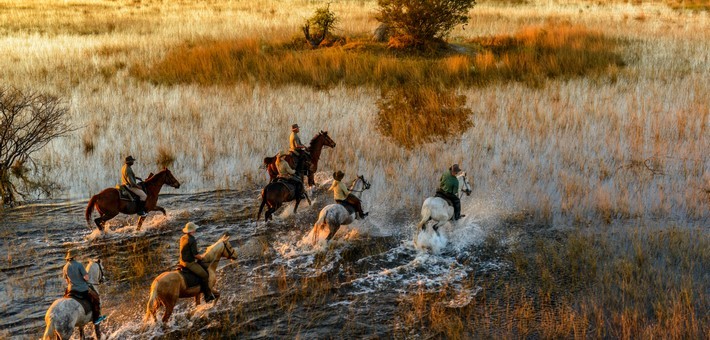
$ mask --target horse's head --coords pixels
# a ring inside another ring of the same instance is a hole
[[[366,190],[370,189],[371,185],[367,180],[366,181],[363,175],[359,175],[358,178],[362,183],[363,187],[362,190]]]
[[[221,257],[226,258],[232,260],[236,260],[237,258],[235,250],[232,247],[229,241],[230,236],[226,233],[222,236],[221,241],[224,246],[221,255]]]
[[[472,192],[472,188],[470,184],[469,184],[467,180],[467,176],[465,172],[461,172],[457,177],[459,180],[459,186],[460,190],[468,196],[470,196]]]
[[[176,189],[180,187],[180,183],[179,182],[173,175],[169,169],[165,168],[164,167],[163,172],[165,172],[165,184],[166,184]]]
[[[336,144],[328,134],[328,132],[326,131],[321,130],[319,134],[315,137],[320,139],[323,145],[328,147],[335,148]]]
[[[86,267],[89,278],[89,284],[96,285],[103,284],[106,280],[103,268],[100,259],[90,260]]]

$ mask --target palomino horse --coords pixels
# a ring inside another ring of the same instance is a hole
[[[454,209],[447,201],[439,197],[429,197],[424,201],[421,212],[422,219],[417,225],[417,230],[425,230],[427,222],[433,220],[437,222],[432,227],[438,235],[438,228],[442,226],[452,218],[454,214]],[[459,191],[464,193],[469,196],[470,196],[472,190],[467,180],[465,172],[461,172],[457,177],[459,184]],[[456,194],[461,197],[461,192]]]
[[[324,146],[327,147],[335,148],[336,144],[330,137],[327,131],[321,131],[313,137],[307,149],[307,150],[310,155],[310,167],[307,169],[294,169],[300,173],[300,174],[308,177],[308,185],[311,186],[315,185],[314,178],[314,174],[317,170],[319,160],[321,152]],[[272,182],[278,175],[278,171],[275,164],[276,156],[272,157],[268,157],[264,158],[264,164],[266,168]],[[289,162],[290,165],[294,166]]]
[[[165,309],[162,319],[164,324],[168,321],[179,298],[184,298],[195,297],[196,304],[199,304],[201,291],[199,285],[192,287],[188,287],[182,275],[179,271],[169,271],[161,274],[155,278],[152,284],[146,311],[145,321],[148,321],[152,317],[153,321],[157,321],[157,311],[161,304]],[[216,281],[216,269],[220,259],[225,258],[232,260],[237,259],[236,254],[229,242],[229,236],[225,233],[218,241],[206,249],[202,262],[208,264],[209,286],[213,287]],[[219,298],[219,293],[213,290],[214,297]]]
[[[105,222],[115,217],[118,213],[129,214],[136,214],[136,204],[132,201],[121,200],[119,197],[119,191],[115,188],[107,188],[96,195],[92,196],[88,203],[85,213],[87,224],[90,228],[90,218],[95,206],[101,217],[93,219],[99,230],[103,231]],[[156,211],[161,211],[165,216],[166,212],[165,209],[157,205],[157,201],[159,193],[163,185],[165,184],[175,188],[179,188],[180,184],[168,169],[165,168],[153,176],[152,172],[144,182],[147,197],[145,207],[145,212]],[[137,226],[137,230],[140,230],[145,217],[140,217]]]
[[[83,328],[86,324],[90,324],[92,320],[92,312],[85,313],[83,306],[75,299],[62,297],[62,298],[55,300],[49,308],[45,316],[46,328],[43,339],[50,339],[54,338],[65,339],[70,339],[75,326],[79,329],[80,339],[84,339],[84,333]],[[98,293],[98,285],[104,282],[103,271],[99,260],[95,261],[91,260],[85,267],[89,277],[89,282]],[[98,339],[102,338],[101,337],[99,325],[95,325],[95,332]]]
[[[329,233],[326,239],[328,242],[336,233],[341,225],[347,225],[353,222],[355,213],[350,213],[342,204],[329,204],[320,211],[318,220],[314,224],[313,234],[314,242],[317,235],[317,232],[323,228],[328,227],[329,229]],[[370,183],[366,181],[362,175],[359,175],[353,182],[350,187],[350,190],[352,194],[359,198],[361,197],[357,193],[362,193],[366,190],[370,189]]]

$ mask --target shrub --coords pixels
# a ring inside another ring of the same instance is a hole
[[[377,19],[390,28],[392,35],[390,45],[394,47],[414,47],[420,49],[438,45],[443,39],[456,25],[466,23],[468,19],[468,12],[475,4],[475,0],[378,0],[379,11]]]
[[[302,28],[305,38],[312,48],[318,47],[328,34],[330,29],[333,29],[338,20],[334,12],[330,11],[329,4],[317,9],[312,17],[308,19]]]

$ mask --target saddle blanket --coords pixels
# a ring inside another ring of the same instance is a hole
[[[85,299],[70,292],[66,293],[65,293],[64,297],[67,298],[71,298],[80,303],[82,306],[86,315],[92,312],[91,306],[91,302],[90,301]]]
[[[178,270],[182,276],[185,281],[187,287],[190,288],[197,286],[199,286],[201,281],[200,277],[195,274],[188,269],[180,266],[179,265],[177,270]],[[205,270],[207,270],[206,267]]]
[[[341,205],[347,210],[349,214],[352,214],[356,212],[356,210],[351,204],[346,201],[343,200],[339,200],[335,202]]]
[[[136,201],[140,198],[127,189],[125,185],[117,185],[116,188],[118,191],[120,200],[132,201]]]

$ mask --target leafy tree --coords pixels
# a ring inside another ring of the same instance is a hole
[[[456,25],[466,23],[468,19],[468,12],[475,4],[475,0],[378,0],[379,9],[377,19],[390,28],[391,32],[390,46],[397,47],[424,47],[441,42]]]
[[[17,202],[18,195],[24,199],[31,193],[38,190],[48,194],[54,189],[54,185],[45,181],[36,181],[30,175],[33,171],[38,172],[39,168],[36,160],[32,158],[32,154],[47,145],[51,140],[64,135],[75,129],[67,122],[68,110],[58,98],[33,92],[24,93],[15,89],[0,88],[0,197],[3,205],[11,205]]]
[[[306,39],[312,48],[317,48],[326,37],[328,34],[329,30],[334,29],[339,20],[334,12],[330,11],[329,4],[317,9],[312,17],[306,20],[305,24],[302,27],[303,32]]]

